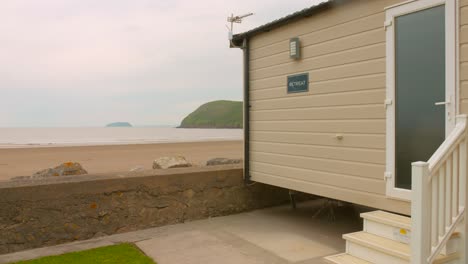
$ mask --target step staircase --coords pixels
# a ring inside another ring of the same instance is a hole
[[[346,253],[330,256],[325,258],[327,262],[334,264],[406,264],[410,263],[411,250],[410,246],[411,230],[411,218],[398,215],[382,211],[376,211],[360,214],[364,221],[364,226],[363,231],[342,235],[346,242]],[[435,259],[433,263],[438,264],[446,263],[451,264],[457,263],[459,257],[457,250],[458,241],[460,237],[459,233],[454,233],[447,244],[439,255]]]

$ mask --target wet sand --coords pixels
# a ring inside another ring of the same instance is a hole
[[[38,170],[53,167],[63,162],[72,161],[81,163],[86,170],[90,173],[119,172],[128,171],[138,166],[140,166],[146,169],[151,169],[153,160],[162,156],[171,156],[180,155],[185,156],[188,160],[196,165],[202,165],[209,159],[218,157],[235,158],[242,158],[242,154],[243,145],[242,141],[209,141],[205,142],[164,143],[156,144],[119,145],[103,146],[49,147],[23,148],[0,148],[0,181],[9,179],[18,176],[29,176]]]

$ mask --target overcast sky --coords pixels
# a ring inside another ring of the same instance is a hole
[[[309,7],[320,0],[237,0],[229,1],[207,0],[42,0],[2,0],[0,7],[0,127],[65,126],[101,126],[113,121],[127,121],[137,125],[178,124],[182,118],[203,103],[217,99],[242,100],[242,52],[238,49],[228,49],[226,18],[230,13],[239,14],[254,12],[255,16],[247,18],[242,25],[236,25],[235,33],[247,30],[303,8]]]

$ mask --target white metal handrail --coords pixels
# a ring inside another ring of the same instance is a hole
[[[416,162],[412,164],[412,231],[411,244],[412,250],[411,263],[425,263],[432,264],[436,258],[446,246],[448,241],[462,221],[465,216],[465,212],[467,181],[467,115],[462,115],[457,117],[457,123],[455,128],[433,155],[428,162]]]

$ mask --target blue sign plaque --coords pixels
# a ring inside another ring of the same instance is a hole
[[[290,93],[307,92],[309,87],[309,74],[307,73],[302,73],[304,74],[291,75],[287,77],[287,89],[288,93]]]

